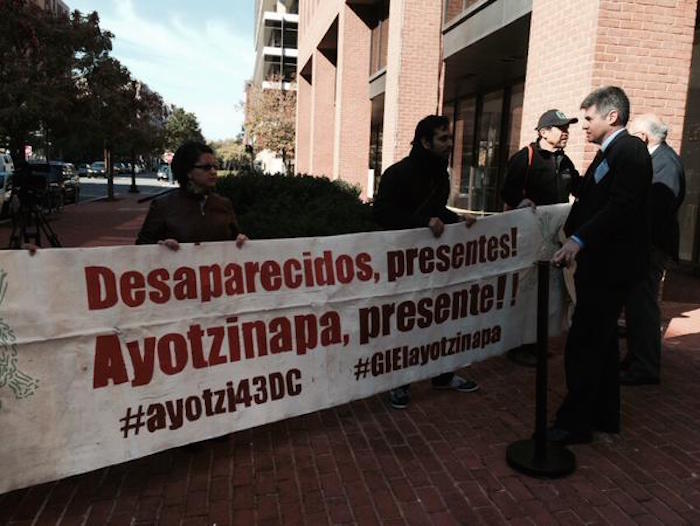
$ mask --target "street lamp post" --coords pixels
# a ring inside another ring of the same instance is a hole
[[[129,193],[138,193],[140,192],[136,184],[135,171],[136,162],[135,145],[132,141],[131,150],[131,184],[129,189]],[[139,81],[132,81],[132,86],[134,90],[134,96],[133,100],[134,108],[134,118],[138,121],[140,117],[138,109],[138,102],[141,98],[140,94],[141,84]]]

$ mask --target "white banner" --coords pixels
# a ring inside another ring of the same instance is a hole
[[[148,455],[161,450],[341,404],[445,372],[501,353],[536,338],[536,260],[550,258],[569,205],[509,212],[480,220],[470,229],[461,224],[449,226],[441,238],[435,239],[428,229],[357,234],[323,238],[250,241],[239,250],[231,243],[184,245],[176,253],[158,245],[76,249],[45,249],[30,257],[26,251],[0,252],[0,466],[0,493]],[[550,290],[550,326],[554,332],[560,328],[564,287],[560,273],[554,272]]]

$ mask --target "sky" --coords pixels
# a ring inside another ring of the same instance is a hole
[[[167,101],[197,115],[204,136],[209,141],[235,137],[241,129],[244,113],[237,107],[244,98],[244,83],[253,76],[255,52],[253,39],[254,27],[254,0],[64,0],[71,11],[78,10],[84,13],[96,11],[100,14],[100,26],[114,34],[112,55],[129,69],[133,77],[145,83]]]

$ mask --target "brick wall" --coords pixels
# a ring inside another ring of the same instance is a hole
[[[387,67],[382,164],[382,171],[409,153],[416,123],[423,117],[436,112],[441,62],[441,2],[425,2],[421,0],[392,0],[390,6],[390,22]]]
[[[580,117],[579,104],[592,89],[610,84],[622,87],[630,98],[632,116],[651,111],[659,114],[671,127],[668,143],[678,149],[683,128],[697,0],[541,0],[533,0],[533,4],[521,137],[521,145],[531,140],[538,116],[545,110],[555,107]],[[567,152],[579,169],[585,169],[595,153],[595,147],[585,144],[585,138],[579,124],[573,126]]]
[[[370,29],[357,15],[353,10],[345,6],[339,17],[338,38],[338,70],[336,92],[333,177],[358,185],[363,189],[361,197],[366,199],[367,177],[369,162],[369,155],[371,108],[368,86],[368,77],[370,57]]]
[[[595,48],[595,61],[592,82],[592,87],[614,84],[623,87],[630,98],[632,115],[650,112],[658,114],[670,127],[668,142],[674,149],[679,150],[683,131],[694,31],[697,0],[600,0],[600,7]]]
[[[300,0],[299,5],[300,16],[298,32],[298,64],[305,64],[311,57],[318,44],[331,26],[334,21],[343,9],[345,4],[345,0]]]
[[[579,104],[591,90],[595,49],[595,38],[599,0],[533,0],[527,68],[520,139],[521,146],[531,142],[535,136],[534,128],[540,115],[548,109],[557,108],[569,115],[580,117]],[[567,153],[580,170],[584,160],[585,137],[578,123],[571,127]],[[589,151],[593,153],[593,146],[588,146]]]

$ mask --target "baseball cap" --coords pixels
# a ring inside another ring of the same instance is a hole
[[[543,113],[539,119],[536,130],[540,130],[542,128],[554,126],[560,126],[572,124],[578,122],[578,118],[569,118],[562,112],[556,109],[552,109]]]

